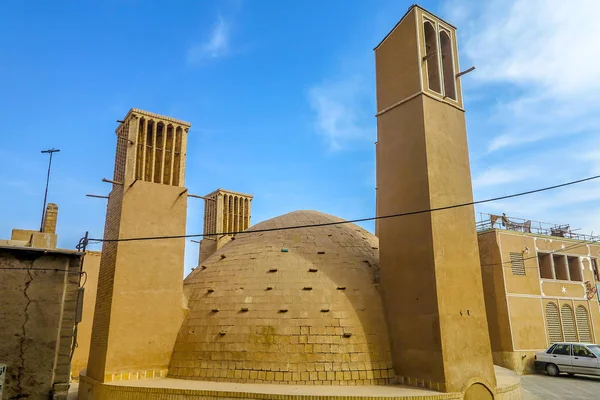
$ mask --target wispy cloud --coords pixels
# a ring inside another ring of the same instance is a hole
[[[497,166],[486,169],[476,176],[473,180],[473,184],[475,188],[480,188],[488,186],[496,186],[519,182],[532,178],[536,175],[536,169],[530,166],[524,167],[501,167]]]
[[[468,60],[477,66],[477,72],[472,75],[474,89],[489,90],[491,85],[496,89],[500,86],[510,91],[510,98],[496,98],[498,105],[492,115],[497,121],[498,135],[489,139],[488,152],[514,147],[585,132],[600,125],[600,67],[600,47],[595,44],[596,28],[593,23],[586,23],[588,16],[600,13],[600,3],[595,0],[580,0],[576,6],[561,0],[492,0],[484,2],[473,0],[449,0],[444,4],[450,18],[462,28],[462,49]]]
[[[359,75],[355,75],[313,86],[309,89],[308,96],[309,104],[315,115],[315,130],[323,136],[332,150],[340,150],[352,141],[374,138],[375,134],[375,127],[368,122],[371,115],[367,112],[372,109],[368,106],[369,92],[370,88]]]
[[[189,49],[187,55],[187,60],[189,64],[196,64],[205,60],[220,58],[227,55],[229,53],[230,45],[230,23],[226,21],[220,14],[211,31],[209,38],[203,42],[192,45]]]

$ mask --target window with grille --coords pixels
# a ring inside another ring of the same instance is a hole
[[[511,252],[510,255],[511,268],[513,275],[526,275],[526,271],[525,270],[523,254],[521,253],[517,253]]]
[[[562,342],[563,338],[558,308],[556,304],[551,302],[546,305],[546,320],[549,339],[550,343]]]
[[[576,317],[577,327],[579,335],[579,340],[582,342],[588,342],[588,343],[592,342],[588,316],[588,313],[585,307],[579,304],[576,309]]]
[[[561,317],[565,341],[577,342],[578,340],[572,308],[569,305],[565,304],[561,308]]]

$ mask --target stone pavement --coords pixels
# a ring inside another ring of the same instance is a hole
[[[562,375],[556,378],[541,374],[539,375],[527,375],[521,377],[521,382],[523,389],[523,400],[583,400],[596,399],[600,398],[600,377],[584,376],[576,376],[570,377],[566,375]]]

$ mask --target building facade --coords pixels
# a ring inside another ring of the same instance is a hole
[[[504,216],[490,216],[479,223],[478,238],[490,338],[495,363],[521,373],[532,372],[534,367],[534,353],[546,348],[552,343],[564,341],[598,342],[600,338],[600,310],[597,291],[599,281],[598,270],[600,255],[600,244],[593,238],[573,234],[568,230],[562,230],[558,227],[545,227],[541,224],[529,221],[517,222]]]
[[[45,219],[41,230],[13,229],[11,239],[0,241],[0,292],[2,299],[0,310],[0,364],[7,364],[5,386],[0,392],[7,399],[27,398],[32,400],[53,399],[57,400],[66,399],[70,380],[70,368],[76,341],[77,325],[81,320],[81,307],[83,300],[83,291],[81,287],[83,253],[69,250],[56,249],[57,236],[55,232],[58,207],[54,204],[48,204]]]

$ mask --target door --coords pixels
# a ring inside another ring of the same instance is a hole
[[[571,351],[572,345],[568,344],[557,344],[557,345],[549,358],[549,362],[556,364],[561,372],[572,372],[572,360]]]
[[[572,367],[574,373],[585,374],[600,375],[600,367],[598,359],[589,349],[582,345],[573,345],[573,356]]]

